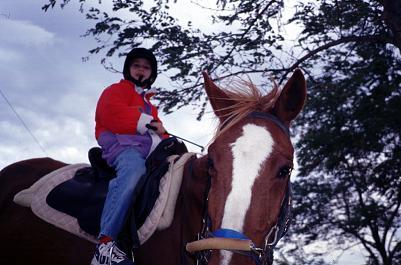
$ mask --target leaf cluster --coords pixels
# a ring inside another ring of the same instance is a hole
[[[299,177],[295,183],[296,199],[294,231],[307,235],[306,243],[322,240],[344,245],[355,243],[361,244],[367,252],[370,264],[394,264],[401,247],[397,235],[401,226],[400,206],[401,202],[401,144],[400,139],[401,105],[401,58],[394,44],[385,41],[391,39],[391,33],[380,16],[384,8],[376,1],[321,1],[318,6],[311,3],[301,4],[295,18],[305,22],[305,28],[300,43],[309,47],[317,46],[343,38],[352,38],[356,40],[361,37],[364,41],[351,42],[322,51],[319,57],[310,59],[317,64],[310,71],[318,71],[308,85],[309,98],[303,115],[297,121],[300,140],[297,144],[300,172]],[[368,35],[374,37],[376,41],[369,41]]]
[[[272,26],[272,19],[277,19],[283,6],[283,1],[248,0],[244,1],[217,1],[217,14],[204,23],[210,25],[210,33],[206,33],[193,26],[190,20],[187,27],[169,13],[170,5],[175,4],[179,5],[180,1],[157,0],[149,2],[134,0],[113,0],[112,12],[101,11],[101,5],[91,5],[87,0],[78,0],[81,4],[81,11],[85,13],[87,19],[94,21],[94,26],[86,31],[85,36],[91,36],[97,40],[98,46],[89,51],[92,54],[103,53],[102,63],[108,66],[108,58],[115,56],[125,56],[133,47],[146,46],[153,51],[158,59],[160,71],[169,77],[174,83],[174,87],[161,88],[158,97],[165,113],[169,113],[175,109],[190,104],[201,105],[201,112],[205,107],[206,99],[201,86],[200,73],[205,70],[212,74],[219,75],[233,75],[239,73],[265,72],[272,63],[272,46],[281,47],[278,43],[284,39]],[[43,7],[45,11],[55,6],[58,0],[51,0]],[[61,7],[68,5],[69,0],[64,0],[60,2]],[[124,17],[124,13],[128,12],[129,16]]]

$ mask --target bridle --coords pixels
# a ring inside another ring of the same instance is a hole
[[[212,177],[208,172],[207,182],[204,193],[203,204],[204,205],[201,231],[198,233],[197,240],[198,241],[205,239],[214,238],[237,239],[245,241],[250,246],[245,249],[247,250],[230,249],[230,251],[252,258],[256,265],[271,265],[273,262],[273,251],[278,242],[287,232],[290,224],[291,217],[292,195],[291,183],[288,179],[285,195],[281,203],[279,216],[275,224],[266,235],[263,246],[257,246],[247,237],[242,233],[229,229],[221,229],[213,231],[210,217],[208,211],[208,200]],[[272,114],[259,112],[252,112],[249,116],[253,118],[269,120],[276,124],[288,137],[290,137],[289,130],[287,126],[282,121]],[[195,252],[196,265],[207,265],[212,252],[212,249]],[[208,171],[213,168],[213,162],[209,156],[208,161]]]

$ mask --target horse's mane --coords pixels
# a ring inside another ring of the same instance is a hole
[[[229,86],[222,89],[233,103],[229,106],[220,110],[224,111],[225,122],[219,123],[214,139],[215,139],[220,135],[229,130],[233,126],[252,112],[256,111],[261,112],[270,112],[274,107],[275,103],[280,95],[281,91],[276,83],[273,80],[273,89],[268,93],[264,93],[254,84],[250,81],[241,80],[237,81],[231,82]]]

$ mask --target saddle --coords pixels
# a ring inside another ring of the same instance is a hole
[[[109,181],[115,177],[115,170],[108,166],[107,162],[101,157],[102,151],[99,147],[94,147],[88,151],[89,160],[92,166],[79,169],[72,178],[56,186],[47,196],[46,201],[48,205],[57,210],[77,218],[78,223],[82,230],[92,235],[97,236],[100,230],[100,220],[104,203],[106,198]],[[127,215],[124,227],[118,238],[124,245],[137,247],[140,245],[137,233],[137,228],[142,226],[152,209],[155,202],[159,195],[159,186],[161,177],[167,172],[169,165],[167,158],[172,155],[182,155],[188,151],[184,143],[178,140],[173,136],[162,141],[150,155],[146,161],[146,172],[139,181],[136,187],[132,201],[133,206]]]

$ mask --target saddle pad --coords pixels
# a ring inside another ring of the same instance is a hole
[[[170,164],[168,172],[161,178],[159,188],[160,194],[156,201],[152,210],[142,226],[137,231],[140,244],[142,244],[157,230],[163,230],[170,226],[173,220],[176,202],[181,185],[182,182],[183,172],[185,164],[189,158],[195,155],[195,153],[184,153],[179,160],[174,163],[174,160],[179,156],[175,155],[168,157],[168,160]]]
[[[87,164],[74,164],[72,165],[68,165],[52,172],[43,177],[35,183],[29,188],[21,191],[14,196],[14,202],[25,207],[31,207],[33,213],[45,221],[53,225],[76,235],[80,237],[95,243],[97,242],[96,237],[92,236],[81,229],[76,218],[54,209],[46,203],[46,198],[49,192],[55,187],[61,183],[73,177],[76,171],[82,168],[91,166]]]
[[[52,189],[61,183],[72,178],[79,169],[91,166],[87,164],[73,164],[61,168],[46,175],[36,182],[29,188],[21,191],[15,195],[14,202],[20,205],[31,208],[35,215],[47,222],[87,240],[96,243],[97,241],[96,237],[88,233],[81,229],[76,218],[54,209],[46,203],[46,198]],[[138,230],[138,235],[141,245],[157,230],[161,230],[170,226],[173,219],[176,202],[182,181],[183,172],[185,164],[189,158],[195,155],[194,153],[185,153],[180,157],[178,161],[174,162],[179,156],[175,155],[168,157],[169,164],[169,169],[165,175],[161,178],[159,187],[160,195],[157,199],[152,210],[142,226]]]

